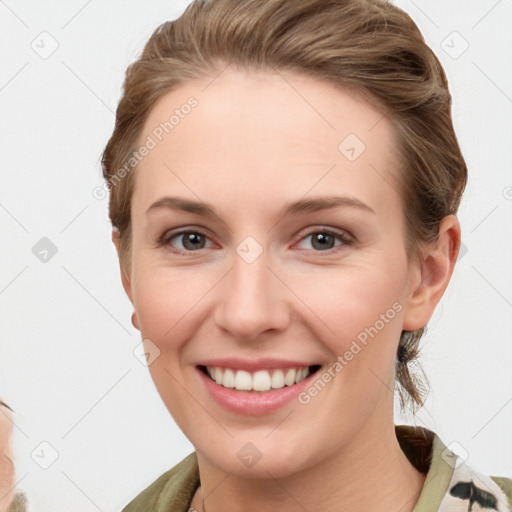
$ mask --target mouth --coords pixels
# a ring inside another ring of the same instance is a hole
[[[211,380],[220,386],[233,391],[244,392],[263,393],[284,388],[291,387],[301,382],[317,372],[322,366],[316,365],[288,368],[260,369],[256,371],[249,371],[224,367],[199,365],[197,368]]]

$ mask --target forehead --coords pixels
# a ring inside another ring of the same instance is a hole
[[[153,181],[176,179],[176,173],[185,173],[189,179],[213,189],[226,180],[251,182],[270,191],[290,189],[296,194],[303,194],[316,183],[325,188],[345,185],[375,201],[397,201],[397,143],[395,130],[390,120],[376,108],[361,98],[332,85],[295,72],[247,71],[228,67],[216,76],[185,83],[163,96],[151,110],[139,138],[139,146],[150,138],[155,145],[137,166],[136,188],[142,187],[150,195]],[[169,167],[176,171],[172,179]]]

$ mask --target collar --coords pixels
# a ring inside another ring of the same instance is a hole
[[[482,510],[487,511],[512,512],[512,479],[497,477],[490,477],[474,470],[466,464],[465,460],[448,448],[434,432],[422,427],[403,425],[395,425],[396,436],[402,450],[414,467],[426,474],[425,482],[413,512],[476,512]],[[171,510],[178,512],[187,512],[194,494],[200,483],[197,457],[194,451],[173,468],[164,474],[132,501],[122,512],[138,512],[150,510],[157,512],[165,512]]]
[[[446,446],[436,434],[426,428],[403,425],[396,425],[395,430],[398,441],[403,451],[411,463],[420,471],[427,474],[425,482],[413,512],[468,512],[485,509],[502,512],[510,512],[512,507],[512,480],[498,477],[491,477],[475,470],[465,462],[465,458],[458,455]]]

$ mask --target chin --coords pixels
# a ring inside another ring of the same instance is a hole
[[[315,465],[323,458],[319,447],[314,447],[311,443],[313,437],[311,431],[303,439],[298,440],[288,432],[282,431],[279,436],[274,432],[269,435],[268,429],[264,434],[255,435],[247,434],[234,435],[223,443],[219,442],[213,447],[211,443],[203,449],[200,442],[196,447],[196,452],[210,463],[226,473],[230,473],[242,478],[253,479],[286,478]]]

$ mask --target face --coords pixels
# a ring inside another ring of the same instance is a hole
[[[404,212],[399,192],[395,133],[389,120],[371,105],[328,84],[293,73],[243,72],[228,68],[215,79],[190,82],[167,94],[153,107],[138,141],[151,148],[137,166],[132,204],[132,263],[123,283],[136,311],[137,323],[150,355],[150,373],[168,410],[201,456],[225,471],[254,476],[285,476],[310,467],[350,447],[363,436],[371,436],[392,422],[395,354],[402,329],[417,329],[409,300],[419,274],[406,256]]]
[[[14,469],[11,462],[12,455],[11,451],[10,442],[12,430],[12,424],[11,415],[6,407],[0,405],[0,506],[1,510],[7,510],[13,499],[14,495],[13,487],[14,481]]]

